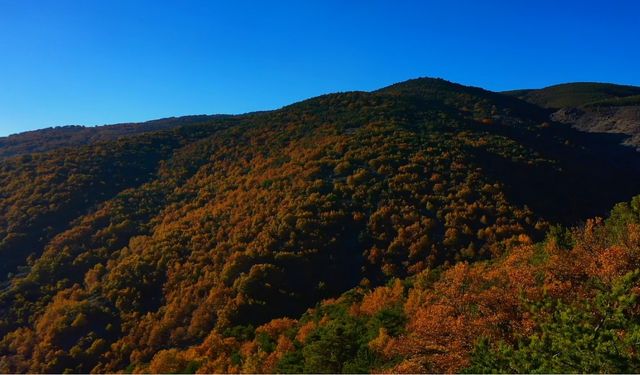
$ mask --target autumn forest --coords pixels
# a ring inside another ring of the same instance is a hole
[[[193,116],[94,128],[60,127],[0,138],[0,373],[30,372],[41,373],[329,373],[640,372],[640,157],[632,128],[593,128],[601,115],[626,116],[639,104],[640,88],[597,84],[500,93],[423,77],[369,92],[343,92],[316,97],[275,110],[241,115]]]

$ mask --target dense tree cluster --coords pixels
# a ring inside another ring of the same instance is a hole
[[[221,334],[214,330],[201,342],[183,349],[173,348],[158,351],[149,363],[132,370],[157,372],[313,372],[320,373],[385,371],[402,372],[445,372],[449,371],[494,372],[637,372],[640,362],[635,351],[637,324],[638,263],[640,255],[640,207],[618,206],[609,221],[591,220],[583,227],[564,232],[552,231],[544,242],[514,247],[505,257],[489,262],[461,263],[449,268],[435,267],[403,280],[393,279],[383,286],[373,288],[364,286],[354,288],[337,299],[327,299],[299,319],[279,318],[258,327],[238,326]],[[569,236],[571,247],[564,246],[565,234]]]
[[[545,123],[545,111],[514,98],[436,80],[414,80],[372,93],[357,92],[326,95],[270,112],[212,119],[208,122],[82,146],[14,157],[0,162],[0,360],[1,372],[90,372],[142,371],[161,372],[362,372],[376,370],[423,372],[528,367],[506,361],[508,351],[518,352],[517,359],[536,355],[537,343],[524,338],[545,337],[565,322],[544,304],[558,304],[558,310],[583,309],[583,320],[596,319],[575,302],[579,297],[594,298],[590,303],[631,293],[632,273],[637,203],[618,206],[607,225],[594,221],[572,232],[551,224],[588,218],[639,191],[638,155],[557,124]],[[595,266],[612,248],[627,256],[626,262]],[[596,278],[603,286],[599,295],[589,282]],[[626,317],[632,307],[624,305],[618,314]]]
[[[364,373],[368,372],[433,373],[451,372],[532,373],[614,372],[618,373],[639,372],[640,361],[637,353],[640,277],[640,195],[632,203],[616,206],[610,220],[590,219],[584,226],[562,231],[550,231],[545,241],[515,246],[499,259],[472,263],[460,262],[451,267],[433,267],[405,279],[392,278],[386,285],[377,287],[359,286],[334,299],[327,299],[295,320],[287,318],[275,319],[254,329],[250,326],[241,326],[227,332],[226,338],[213,331],[203,342],[181,350],[175,348],[158,352],[149,363],[135,370],[157,372],[198,370],[204,372]]]

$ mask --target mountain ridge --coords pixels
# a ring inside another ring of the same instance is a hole
[[[503,94],[517,97],[520,99],[531,102],[545,108],[555,109],[559,109],[563,107],[577,107],[596,103],[601,100],[640,95],[640,87],[631,85],[624,85],[599,82],[568,82],[549,86],[539,89],[522,89],[502,91]]]
[[[539,89],[523,89],[495,92],[476,87],[457,84],[440,78],[420,77],[393,84],[371,91],[352,91],[318,96],[285,106],[283,108],[294,106],[328,95],[351,93],[376,93],[410,91],[412,86],[433,87],[429,90],[435,93],[434,88],[447,86],[451,89],[461,90],[470,94],[499,95],[516,98],[528,103],[547,109],[559,110],[565,108],[588,107],[612,101],[611,106],[626,106],[636,103],[635,99],[640,93],[640,87],[596,82],[579,82],[558,84]],[[94,126],[72,125],[51,127],[18,133],[0,138],[0,158],[4,158],[34,152],[41,152],[63,147],[73,147],[148,132],[166,130],[199,122],[203,122],[216,117],[249,115],[270,111],[259,111],[244,114],[228,115],[193,115],[163,118],[136,123],[123,123]],[[626,134],[634,136],[633,144],[637,143],[635,139],[636,130],[634,126],[627,124],[619,126],[611,125],[611,120],[605,126],[598,124],[603,122],[602,117],[589,121],[587,125],[581,123],[581,117],[558,115],[556,120],[568,124],[577,123],[576,128],[585,131],[604,131]],[[627,99],[635,101],[628,104],[620,100]],[[626,116],[625,119],[631,117],[635,124],[636,116]],[[594,121],[600,123],[591,125]]]

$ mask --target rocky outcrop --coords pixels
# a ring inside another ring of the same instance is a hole
[[[594,106],[592,107],[571,107],[563,108],[551,114],[551,120],[572,125],[576,129],[589,132],[608,133],[618,133],[630,135],[623,143],[640,149],[640,106]]]

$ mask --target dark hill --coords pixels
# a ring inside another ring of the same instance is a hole
[[[579,82],[577,83],[568,83],[551,86],[541,89],[527,89],[502,92],[545,108],[556,109],[567,107],[577,107],[597,104],[599,102],[606,103],[624,98],[640,95],[640,87],[623,85],[619,85],[603,83]]]
[[[109,141],[138,134],[162,130],[167,130],[181,126],[195,124],[209,121],[217,116],[198,115],[194,116],[173,117],[138,123],[127,123],[93,127],[80,126],[76,125],[53,127],[11,135],[7,137],[0,137],[0,159],[29,153],[44,152],[66,147],[76,147],[102,141]]]
[[[575,224],[593,215],[605,214],[612,205],[640,192],[640,154],[619,145],[621,136],[584,133],[546,119],[548,111],[516,98],[435,79],[416,79],[371,92],[349,92],[320,96],[270,112],[201,119],[188,125],[3,159],[0,169],[0,372],[107,372],[144,370],[156,355],[176,364],[175,351],[199,345],[216,349],[198,356],[229,359],[241,367],[242,352],[219,353],[246,339],[263,340],[266,354],[277,345],[254,328],[275,318],[296,318],[323,299],[333,298],[359,285],[366,287],[382,285],[395,278],[410,277],[458,262],[501,258],[511,247],[543,238],[550,223]],[[379,317],[386,322],[402,318],[392,314]]]

